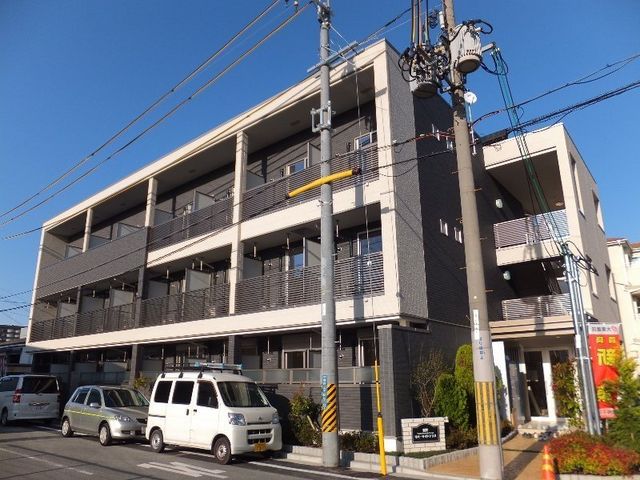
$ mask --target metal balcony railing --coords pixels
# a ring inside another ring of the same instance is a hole
[[[238,283],[236,298],[236,313],[246,313],[320,303],[320,265],[265,275],[247,279]],[[334,266],[335,276],[334,286],[336,299],[342,299],[362,295],[375,295],[384,293],[383,262],[382,253],[369,254],[336,261]]]
[[[229,312],[229,284],[222,284],[205,289],[186,292],[168,296],[146,299],[141,302],[141,326],[150,326],[200,320],[210,318],[227,316]]]
[[[545,240],[553,239],[555,235],[566,238],[569,234],[566,212],[565,210],[557,210],[552,212],[517,219],[499,223],[494,225],[494,230],[495,244],[497,249],[519,245],[530,245],[537,244]],[[552,231],[557,227],[558,232]]]
[[[134,324],[135,304],[133,303],[77,314],[75,332],[75,336],[77,336],[123,330],[133,328]]]
[[[569,293],[564,294],[530,297],[502,300],[503,320],[512,320],[536,318],[571,315],[571,305]]]
[[[149,238],[149,251],[151,251],[211,232],[232,224],[233,196],[225,199],[220,200],[209,206],[185,215],[176,218],[151,228]]]
[[[251,189],[244,194],[242,208],[242,220],[247,219],[302,203],[320,196],[320,189],[314,189],[299,195],[291,199],[286,199],[286,194],[291,191],[319,178],[321,165],[316,164],[296,173]],[[330,161],[331,165],[331,174],[357,167],[361,169],[362,174],[332,183],[334,191],[344,190],[365,182],[378,178],[378,154],[377,143],[371,147],[351,152],[344,156],[334,158]]]
[[[262,369],[242,370],[243,375],[250,377],[258,383],[269,384],[294,384],[301,383],[320,384],[320,368],[308,368],[304,369],[298,368],[296,369]],[[338,374],[339,383],[346,384],[357,384],[374,383],[374,376],[373,367],[340,367]]]

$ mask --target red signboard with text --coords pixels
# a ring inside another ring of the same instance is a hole
[[[614,380],[619,376],[615,365],[616,359],[620,351],[620,328],[619,324],[597,324],[588,324],[589,349],[591,358],[595,387],[597,395],[599,413],[601,419],[608,419],[615,418],[613,406],[605,401],[603,385],[606,380]]]

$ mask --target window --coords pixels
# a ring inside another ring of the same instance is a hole
[[[101,399],[100,392],[99,391],[95,389],[91,389],[87,401],[87,405],[91,405],[93,403],[97,404],[100,406],[102,405],[102,401]]]
[[[362,232],[358,234],[358,255],[364,255],[382,252],[382,244],[381,229],[370,231],[367,236],[367,232]]]
[[[573,188],[577,206],[580,212],[584,214],[581,198],[581,191],[578,172],[577,167],[577,163],[571,155],[571,168]]]
[[[375,357],[377,343],[372,337],[367,339],[360,339],[358,346],[358,358],[359,366],[373,366],[376,358]]]
[[[148,402],[142,394],[134,390],[122,389],[109,389],[103,390],[103,393],[106,407],[141,407],[148,406]]]
[[[288,175],[292,175],[299,172],[303,171],[307,166],[307,159],[305,156],[305,158],[298,160],[287,165],[285,171],[287,176]]]
[[[81,404],[84,404],[86,398],[89,391],[89,389],[81,389],[76,392],[76,393],[72,401],[73,402]]]
[[[245,382],[219,382],[218,386],[220,393],[225,405],[232,407],[268,407],[269,403],[264,394],[255,383]]]
[[[54,393],[58,393],[58,385],[55,377],[24,377],[21,388],[22,393],[27,394],[36,393],[34,394]]]
[[[377,141],[377,133],[378,132],[374,131],[361,136],[354,139],[354,148],[357,150],[374,143]]]
[[[447,222],[442,219],[440,219],[440,233],[441,233],[446,236],[448,236],[448,226]]]
[[[305,350],[300,350],[298,351],[284,351],[284,369],[297,368],[306,368],[305,361]]]
[[[598,296],[597,279],[595,274],[593,270],[589,268],[588,275],[588,279],[591,292],[594,296]],[[593,268],[593,263],[591,257],[587,256],[586,255],[586,259],[589,265]]]
[[[160,381],[157,386],[154,396],[154,401],[160,403],[168,403],[172,382],[170,381]]]
[[[2,379],[0,382],[0,392],[14,391],[15,390],[17,385],[18,379],[17,377],[9,377]]]
[[[321,368],[321,350],[314,349],[309,351],[309,368]]]
[[[194,383],[193,381],[177,381],[174,390],[171,403],[174,404],[187,405],[191,403],[192,396]]]
[[[288,259],[288,271],[302,269],[304,266],[304,252],[302,247],[296,247],[298,248],[293,248],[289,250]]]
[[[460,229],[456,227],[454,227],[454,238],[457,242],[462,244],[463,242],[462,229]]]
[[[636,315],[640,316],[640,298],[635,297],[635,305]]]
[[[197,405],[207,407],[214,408],[218,408],[218,402],[216,393],[213,384],[210,382],[198,382],[198,388]]]
[[[79,254],[82,253],[82,248],[70,245],[66,245],[65,256],[65,258],[70,258]]]
[[[595,192],[592,192],[595,211],[596,213],[596,217],[598,224],[603,231],[604,229],[604,225],[601,207],[601,204],[598,197],[596,196]]]
[[[614,276],[609,266],[605,265],[606,276],[608,284],[609,292],[610,296],[613,300],[617,300],[616,295]]]

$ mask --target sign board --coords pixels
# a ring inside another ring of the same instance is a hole
[[[604,383],[608,380],[614,380],[618,378],[618,373],[615,364],[617,358],[621,351],[620,332],[620,328],[619,324],[609,324],[596,323],[592,324],[588,324],[588,335],[589,351],[591,359],[595,386],[597,395],[599,413],[601,419],[608,419],[615,418],[615,413],[612,405],[605,400]]]
[[[430,424],[424,423],[412,428],[412,443],[420,443],[439,442],[439,426]]]

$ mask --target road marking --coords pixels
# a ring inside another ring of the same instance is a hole
[[[326,476],[334,478],[353,479],[357,478],[359,479],[364,478],[362,477],[356,477],[345,475],[338,474],[333,472],[328,472],[306,469],[290,467],[281,465],[261,462],[251,461],[250,464],[285,470],[299,472],[307,473],[311,474],[316,475]],[[373,480],[375,477],[364,477],[365,480]]]
[[[221,474],[226,472],[223,470],[212,470],[179,462],[172,462],[165,464],[158,462],[150,462],[148,463],[139,464],[138,467],[146,469],[151,469],[153,468],[169,472],[183,475],[195,478],[206,476],[223,479],[229,478],[226,476]]]
[[[17,455],[22,458],[39,461],[53,467],[71,470],[80,473],[88,475],[93,475],[93,473],[85,470],[83,470],[73,467],[66,466],[50,460],[45,459],[40,456],[28,456],[24,455],[17,451],[12,450],[0,447],[0,451],[4,451],[12,454]],[[52,454],[43,452],[43,454],[55,456],[55,454]]]

